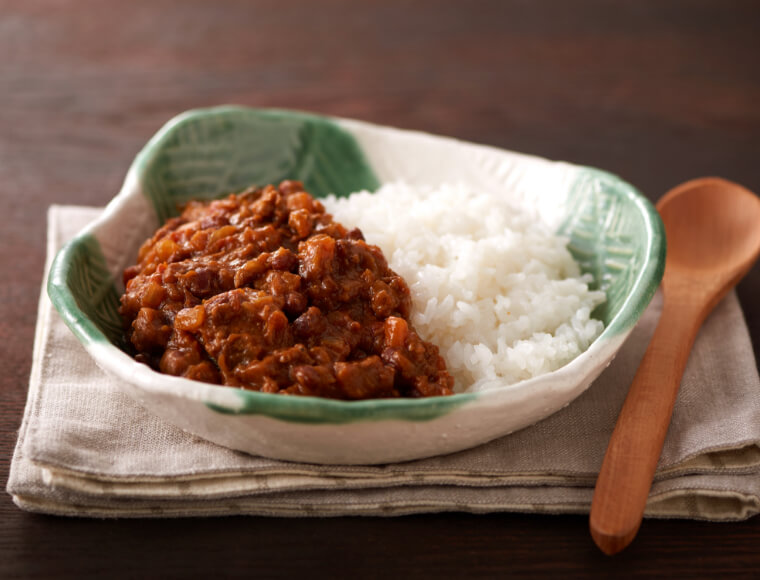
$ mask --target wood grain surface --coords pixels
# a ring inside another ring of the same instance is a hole
[[[760,3],[753,1],[527,0],[495,1],[220,1],[0,1],[0,261],[4,273],[0,291],[0,479],[4,488],[25,401],[45,244],[45,209],[52,203],[103,205],[115,194],[135,153],[166,120],[185,109],[226,103],[302,109],[426,131],[607,169],[634,183],[653,201],[679,182],[705,175],[723,176],[760,193]],[[646,520],[633,545],[613,559],[602,555],[590,540],[587,517],[446,514],[395,518],[275,519],[241,517],[191,520],[93,521],[40,516],[21,512],[4,493],[0,500],[0,578],[165,577],[223,576],[369,578],[492,577],[756,577],[760,564],[760,518],[731,524]],[[760,352],[760,269],[756,266],[738,288],[757,356]]]

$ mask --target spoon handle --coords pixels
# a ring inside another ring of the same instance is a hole
[[[692,346],[704,314],[682,302],[669,302],[667,298],[657,327],[632,383],[610,440],[596,485],[590,512],[590,532],[597,546],[607,554],[614,554],[626,547],[634,538],[640,526],[645,506],[671,417],[682,375]]]

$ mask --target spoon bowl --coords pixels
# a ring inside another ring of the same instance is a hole
[[[681,379],[693,342],[704,319],[723,297],[749,270],[760,254],[760,199],[744,187],[720,178],[703,178],[686,182],[667,193],[657,205],[665,227],[668,248],[663,282],[664,306],[658,325],[630,388],[609,443],[596,486],[590,513],[590,529],[593,539],[604,553],[613,554],[625,548],[634,538],[640,526],[645,506],[669,424]]]
[[[760,223],[757,218],[760,211],[760,199],[744,187],[721,178],[703,178],[687,182],[671,190],[658,202],[657,207],[665,226],[668,244],[665,276],[663,282],[665,291],[682,277],[697,277],[711,288],[726,286],[726,292],[747,272],[757,257],[760,244]],[[729,283],[738,274],[734,284]]]

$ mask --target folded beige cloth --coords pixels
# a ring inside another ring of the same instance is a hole
[[[451,455],[386,466],[318,466],[265,459],[223,448],[190,435],[150,414],[121,391],[117,381],[101,372],[58,316],[43,291],[40,304],[28,400],[7,488],[18,506],[35,512],[102,517],[185,516],[236,514],[283,516],[390,515],[440,511],[584,513],[589,509],[594,484],[619,408],[660,313],[661,300],[658,295],[616,359],[588,391],[565,409],[534,426],[485,445]],[[708,319],[697,340],[685,374],[647,510],[647,516],[731,520],[747,518],[760,510],[760,382],[746,326],[735,294],[731,293]],[[48,261],[61,245],[99,213],[95,208],[52,207],[49,213]]]

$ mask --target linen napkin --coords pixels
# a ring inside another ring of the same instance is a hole
[[[441,457],[381,466],[324,466],[278,461],[244,454],[209,443],[160,420],[123,393],[117,381],[100,371],[49,303],[43,286],[40,302],[28,400],[13,460],[7,489],[18,506],[29,511],[66,515],[110,517],[202,516],[228,514],[293,516],[392,515],[440,511],[497,512],[588,513],[597,474],[620,407],[659,316],[662,298],[658,295],[612,364],[579,399],[537,425],[473,449]],[[696,341],[682,384],[646,513],[650,517],[675,517],[737,521],[760,511],[760,382],[746,326],[735,293],[731,293],[708,318]],[[100,212],[94,208],[52,206],[48,216],[48,264],[58,248]]]

